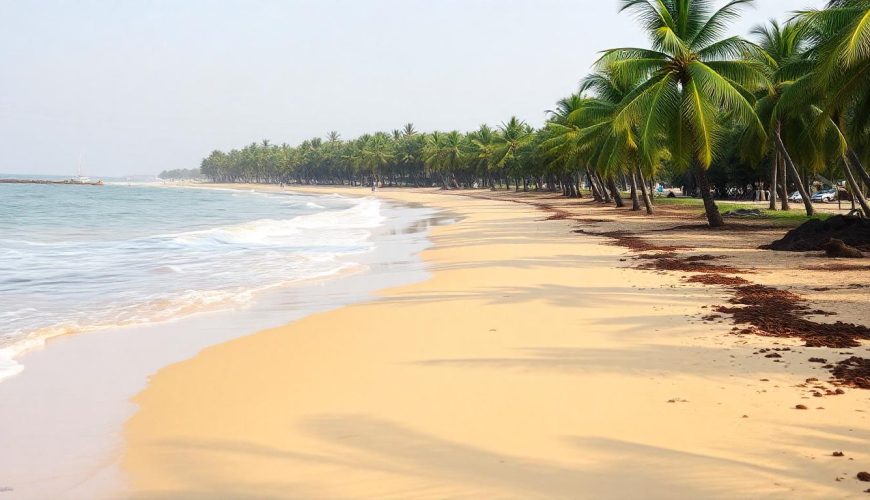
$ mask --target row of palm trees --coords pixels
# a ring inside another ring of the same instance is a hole
[[[326,139],[314,138],[294,147],[286,144],[276,145],[266,141],[228,152],[215,151],[201,162],[201,173],[210,179],[219,182],[287,182],[328,184],[430,186],[439,185],[447,189],[480,186],[510,186],[524,182],[527,190],[530,178],[534,176],[539,187],[548,184],[540,178],[546,177],[552,186],[552,174],[540,163],[541,151],[536,147],[535,140],[540,133],[517,118],[512,118],[495,129],[485,125],[470,133],[446,132],[419,133],[411,123],[390,133],[367,134],[350,141],[342,141],[337,132],[331,132]]]
[[[539,131],[514,117],[494,129],[485,125],[475,131],[418,133],[411,124],[391,133],[378,133],[343,142],[336,133],[292,147],[260,143],[226,153],[216,151],[202,162],[202,174],[216,181],[434,185],[450,188],[469,187],[559,189],[567,196],[578,196],[584,184],[596,200],[623,205],[622,191],[628,190],[633,209],[653,213],[651,186],[656,178],[682,184],[702,197],[710,226],[724,225],[714,198],[763,178],[771,185],[770,208],[788,208],[787,195],[794,186],[800,193],[808,216],[814,215],[808,185],[814,175],[845,179],[849,190],[867,216],[870,211],[864,192],[870,181],[867,169],[870,145],[870,0],[831,0],[824,9],[799,11],[786,23],[771,22],[753,29],[750,39],[727,35],[728,27],[753,0],[731,0],[717,9],[712,0],[620,0],[622,11],[634,14],[650,40],[649,47],[605,50],[590,74],[582,79],[577,93],[559,101]]]

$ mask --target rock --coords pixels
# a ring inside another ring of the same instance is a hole
[[[869,472],[863,471],[865,472],[859,472],[857,475],[857,479],[864,482],[870,482],[870,472]]]
[[[844,453],[839,451],[836,451],[832,453],[832,456],[837,457],[843,457],[844,455]]]
[[[795,409],[800,410],[806,410],[808,409],[807,406],[800,404],[799,404],[795,406]]]
[[[827,257],[832,258],[863,258],[864,256],[862,252],[856,248],[845,244],[842,240],[833,238],[823,246]]]
[[[822,364],[827,363],[827,360],[823,358],[813,357],[809,358],[809,360],[810,363],[818,363]]]
[[[775,353],[773,353],[765,355],[765,358],[779,358],[783,357],[779,354]]]

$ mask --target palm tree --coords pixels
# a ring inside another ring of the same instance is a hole
[[[424,160],[427,167],[441,174],[442,188],[447,189],[454,187],[459,187],[455,177],[455,173],[463,163],[464,157],[464,145],[463,136],[457,131],[452,131],[447,133],[435,132],[428,136],[423,150]]]
[[[543,155],[552,164],[562,164],[568,168],[585,171],[587,179],[595,201],[610,203],[610,195],[590,168],[588,149],[588,141],[579,122],[580,114],[576,112],[585,106],[589,100],[578,93],[558,101],[555,110],[548,110],[549,118],[545,130],[545,139],[541,146]]]
[[[853,174],[853,168],[865,184],[870,185],[870,177],[861,159],[870,155],[867,130],[870,126],[870,0],[831,0],[826,9],[801,12],[799,18],[808,31],[813,44],[807,58],[812,67],[812,72],[797,82],[789,98],[795,101],[819,100],[821,109],[817,121],[819,128],[829,124],[837,129],[842,138],[842,156],[844,171],[853,193],[866,215],[870,216],[870,207]]]
[[[640,178],[640,188],[647,213],[652,215],[653,209],[648,193],[638,150],[637,124],[617,127],[614,121],[637,86],[637,82],[626,78],[629,74],[615,72],[611,66],[611,62],[605,58],[598,63],[599,70],[583,79],[580,86],[580,92],[591,92],[592,97],[586,101],[584,106],[572,114],[571,119],[576,121],[584,128],[581,139],[592,154],[597,169],[603,173],[619,207],[623,205],[613,177],[617,175],[624,175],[628,177],[632,202],[632,210],[640,210],[637,179]],[[647,146],[649,167],[653,168],[660,161],[662,150],[658,137],[650,137]]]
[[[626,132],[637,124],[640,154],[646,164],[652,164],[656,155],[660,153],[659,140],[665,141],[675,167],[692,170],[703,199],[708,222],[711,227],[723,226],[724,222],[714,200],[706,170],[717,156],[723,123],[725,116],[745,126],[757,128],[759,135],[765,135],[764,129],[755,112],[752,91],[765,83],[764,67],[744,56],[752,51],[752,45],[739,37],[721,38],[729,22],[738,15],[740,7],[751,4],[753,0],[732,0],[714,12],[712,0],[621,0],[621,11],[634,11],[651,40],[653,48],[621,48],[607,51],[604,57],[612,59],[612,70],[628,79],[642,82],[626,99],[614,122],[616,129]]]
[[[755,27],[752,32],[757,38],[757,44],[760,50],[751,55],[754,59],[768,68],[769,82],[767,89],[756,103],[756,111],[763,123],[768,124],[767,136],[773,139],[765,149],[771,152],[772,161],[771,178],[772,183],[770,208],[775,209],[777,176],[781,181],[783,190],[782,209],[788,210],[788,196],[786,166],[801,196],[808,216],[814,215],[814,208],[808,192],[795,165],[793,158],[783,139],[783,125],[787,128],[792,136],[804,140],[815,140],[815,138],[802,133],[805,123],[801,118],[806,114],[806,103],[802,104],[800,110],[795,109],[791,110],[783,109],[779,104],[783,91],[793,84],[794,67],[802,63],[805,49],[805,31],[797,23],[791,22],[781,25],[774,20],[767,24]]]
[[[407,137],[411,137],[412,136],[417,135],[418,131],[415,128],[413,123],[408,123],[403,126],[402,130],[402,134]]]
[[[518,159],[519,152],[522,148],[530,143],[533,138],[532,133],[532,129],[523,121],[514,116],[499,126],[498,131],[493,138],[493,165],[497,167],[513,173],[518,173],[519,168]],[[524,181],[524,190],[528,191],[527,181]]]
[[[483,123],[476,131],[467,134],[467,140],[468,158],[471,165],[477,168],[484,178],[488,180],[491,190],[496,190],[496,182],[493,176],[496,132],[492,128]]]
[[[378,185],[381,181],[383,169],[393,162],[395,158],[395,152],[394,143],[389,135],[382,132],[367,137],[361,144],[359,152],[359,163],[371,173],[373,185]]]

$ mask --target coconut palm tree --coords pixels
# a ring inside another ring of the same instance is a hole
[[[455,177],[455,172],[459,170],[465,159],[464,150],[465,146],[462,134],[457,131],[452,131],[447,133],[435,132],[427,136],[423,151],[423,156],[426,166],[432,170],[441,173],[442,189],[449,189],[453,187],[459,187]]]
[[[497,133],[493,136],[493,165],[506,171],[508,175],[518,175],[520,168],[518,159],[520,151],[532,141],[533,137],[531,127],[523,121],[514,116],[507,121],[499,125]],[[524,190],[528,190],[527,180],[524,180]],[[516,188],[519,188],[518,183]]]
[[[358,161],[361,166],[371,173],[373,183],[378,186],[382,181],[383,170],[395,160],[395,152],[394,143],[389,135],[383,132],[379,132],[364,139],[358,152]]]
[[[413,123],[408,123],[403,126],[402,130],[402,134],[407,137],[413,136],[418,134],[418,133]]]
[[[593,97],[588,99],[583,106],[572,114],[571,118],[583,128],[580,138],[586,145],[585,150],[589,151],[598,171],[604,173],[618,206],[622,206],[613,176],[627,176],[629,183],[632,202],[632,210],[640,210],[640,201],[638,195],[638,183],[647,213],[652,214],[653,210],[641,164],[642,159],[647,159],[649,168],[654,168],[661,158],[662,149],[658,137],[652,136],[647,139],[651,142],[647,145],[648,155],[643,157],[639,154],[638,148],[637,123],[627,127],[617,127],[614,121],[621,111],[637,86],[637,82],[629,79],[630,73],[616,73],[611,66],[611,62],[605,58],[598,63],[599,70],[580,81],[580,93],[589,93]]]
[[[870,152],[868,145],[868,130],[870,126],[870,0],[831,0],[826,9],[803,11],[798,17],[808,31],[813,44],[807,58],[813,69],[809,74],[797,82],[789,96],[792,101],[819,100],[821,111],[818,116],[817,126],[824,127],[830,124],[841,134],[843,168],[847,181],[865,213],[870,217],[870,207],[854,175],[853,169],[865,183],[870,186],[870,177],[864,164]]]
[[[469,164],[477,169],[481,176],[487,179],[490,185],[491,190],[496,190],[496,181],[493,174],[495,167],[494,162],[496,133],[492,128],[483,123],[476,131],[472,132],[467,135],[467,151]]]
[[[558,101],[555,109],[546,111],[549,116],[547,124],[544,130],[544,139],[541,145],[541,151],[544,158],[551,165],[560,165],[572,171],[584,171],[592,193],[593,199],[598,202],[611,202],[609,194],[599,183],[597,178],[590,169],[586,147],[587,142],[582,134],[582,129],[577,119],[580,115],[575,112],[581,109],[588,101],[578,93]]]
[[[775,210],[777,177],[781,180],[783,190],[782,209],[788,210],[788,197],[786,166],[801,196],[808,216],[814,215],[814,208],[808,192],[793,160],[793,156],[785,144],[783,135],[790,135],[795,138],[794,143],[800,140],[817,141],[813,134],[804,134],[806,113],[809,109],[808,103],[801,103],[800,109],[783,109],[779,104],[782,94],[793,82],[793,75],[798,65],[803,65],[806,39],[806,32],[798,23],[790,22],[781,25],[774,20],[765,25],[756,26],[751,32],[757,37],[756,42],[760,50],[750,56],[767,67],[769,78],[768,86],[756,103],[756,111],[763,123],[767,124],[767,136],[769,140],[764,148],[772,159],[771,180],[772,186],[771,193],[770,208]],[[784,126],[790,134],[784,134]]]
[[[691,169],[701,193],[709,226],[723,226],[724,222],[712,195],[707,170],[718,153],[723,123],[726,117],[748,127],[755,127],[760,135],[765,135],[764,128],[755,112],[753,91],[765,83],[764,67],[744,56],[753,50],[752,45],[739,37],[722,37],[729,23],[737,16],[741,7],[751,4],[753,0],[732,0],[719,9],[713,10],[713,0],[621,0],[621,10],[635,13],[651,40],[652,48],[619,48],[605,52],[605,58],[611,59],[612,71],[628,79],[642,82],[628,97],[614,119],[615,128],[626,132],[637,125],[639,153],[646,164],[652,164],[656,155],[660,153],[660,140],[664,140],[670,153],[671,161],[678,168]]]

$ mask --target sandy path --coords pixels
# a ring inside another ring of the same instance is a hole
[[[825,497],[862,496],[869,484],[854,480],[857,471],[870,469],[870,402],[865,390],[812,402],[810,411],[792,410],[806,395],[794,386],[807,377],[825,375],[810,365],[788,361],[776,364],[751,353],[775,340],[727,335],[731,325],[698,322],[706,306],[722,303],[716,289],[680,285],[679,274],[661,275],[629,268],[624,249],[603,245],[601,238],[571,236],[571,221],[542,221],[544,215],[523,205],[430,193],[384,191],[379,196],[440,206],[464,217],[461,223],[433,229],[435,247],[423,253],[434,274],[425,282],[383,292],[380,300],[337,310],[208,349],[195,358],[160,371],[136,401],[142,408],[127,425],[124,463],[135,497],[446,498],[572,498]],[[830,457],[834,450],[846,452],[846,458]]]

